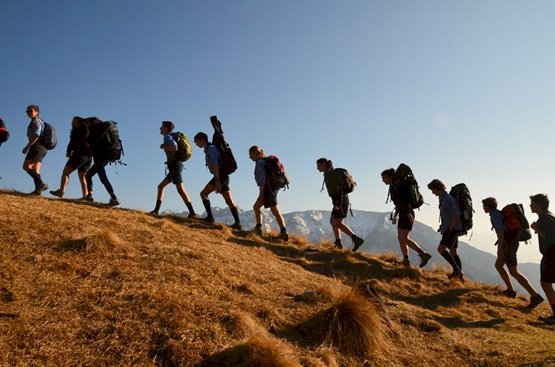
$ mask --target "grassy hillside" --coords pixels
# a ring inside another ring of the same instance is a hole
[[[374,256],[333,250],[329,244],[321,244],[322,252],[305,253],[306,241],[295,237],[287,244],[269,237],[262,238],[222,226],[208,226],[197,220],[155,217],[136,211],[106,208],[81,202],[22,196],[0,191],[0,366],[277,366],[544,366],[555,365],[555,330],[536,321],[539,314],[548,313],[548,306],[542,305],[532,313],[524,313],[525,298],[509,299],[499,296],[500,288],[476,283],[448,283],[445,269],[426,270],[402,268],[394,256]],[[368,285],[379,292],[384,302],[367,293]]]

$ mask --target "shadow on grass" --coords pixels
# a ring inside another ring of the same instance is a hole
[[[458,317],[448,317],[434,316],[433,319],[448,328],[490,328],[502,324],[506,322],[506,320],[501,318],[496,318],[488,320],[475,321],[471,322],[465,321]]]

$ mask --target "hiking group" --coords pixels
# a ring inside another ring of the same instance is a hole
[[[530,294],[529,311],[545,300],[517,268],[517,253],[520,242],[531,240],[530,228],[537,233],[542,257],[540,269],[541,286],[552,308],[553,315],[539,318],[548,324],[555,324],[555,292],[553,288],[555,281],[555,217],[549,210],[549,198],[543,194],[530,196],[532,212],[538,215],[538,221],[528,224],[522,204],[508,204],[499,211],[497,199],[490,197],[482,200],[484,212],[488,214],[497,237],[498,250],[495,266],[507,288],[502,293],[509,298],[515,298],[516,294],[509,273]],[[93,178],[96,173],[110,196],[109,206],[120,205],[104,169],[108,163],[121,163],[123,149],[116,122],[100,120],[96,117],[82,118],[77,116],[72,119],[70,138],[66,151],[67,162],[63,170],[59,188],[50,192],[53,196],[63,197],[72,172],[77,170],[84,200],[93,202]],[[458,251],[458,238],[472,229],[473,219],[472,201],[468,187],[463,183],[453,186],[448,193],[445,183],[434,178],[426,187],[439,199],[440,232],[441,236],[437,251],[453,269],[448,279],[464,281],[463,266]],[[401,164],[396,169],[388,168],[381,173],[382,180],[388,187],[388,198],[395,204],[389,220],[396,226],[404,266],[410,267],[409,249],[415,251],[420,259],[419,267],[425,267],[433,256],[426,252],[410,237],[415,221],[415,211],[425,203],[416,179],[409,165]],[[204,151],[206,165],[212,177],[200,193],[206,215],[202,220],[210,224],[215,222],[209,197],[214,192],[222,195],[234,218],[233,229],[242,230],[238,208],[233,199],[230,187],[230,177],[238,168],[232,151],[224,137],[221,123],[215,115],[210,120],[214,130],[211,142],[205,132],[199,132],[194,137],[194,144]],[[289,180],[283,165],[275,155],[267,156],[261,147],[254,145],[248,151],[249,157],[254,163],[254,176],[259,193],[253,205],[256,224],[252,232],[262,236],[262,207],[270,209],[280,228],[279,238],[285,242],[290,238],[277,199],[279,190],[288,187]],[[349,194],[356,188],[356,182],[346,169],[334,167],[331,160],[321,158],[316,161],[316,169],[323,174],[322,192],[326,188],[332,202],[330,221],[336,249],[344,249],[340,233],[344,233],[352,239],[352,251],[356,252],[364,242],[344,221],[351,209]],[[173,182],[189,213],[188,218],[196,218],[197,214],[185,187],[182,175],[184,164],[192,155],[192,146],[186,134],[176,131],[173,121],[163,121],[159,129],[164,141],[160,146],[166,156],[166,175],[157,188],[156,204],[151,214],[158,215],[163,201],[165,188]],[[42,180],[40,171],[43,159],[57,144],[56,129],[40,118],[38,105],[31,105],[25,110],[30,120],[27,130],[28,142],[21,152],[26,155],[22,168],[33,178],[35,189],[31,194],[40,195],[49,188]],[[0,117],[0,146],[9,139],[9,133],[4,122]]]

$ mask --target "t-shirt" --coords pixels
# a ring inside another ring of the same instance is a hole
[[[504,220],[504,218],[502,213],[499,209],[495,209],[490,212],[490,220],[493,227],[496,231],[506,231],[506,226]]]
[[[254,172],[255,180],[258,186],[261,187],[265,185],[267,178],[266,163],[267,163],[266,159],[262,158],[259,158],[255,163],[255,168]]]
[[[220,154],[218,149],[217,146],[213,145],[214,144],[210,144],[204,150],[205,154],[206,164],[208,167],[211,173],[214,174],[212,166],[219,166],[220,164]]]
[[[445,192],[439,196],[440,208],[440,219],[441,217],[440,233],[444,234],[448,229],[451,223],[454,218],[460,218],[461,213],[459,209],[456,201],[454,197],[447,192]],[[463,229],[462,223],[460,221],[454,229],[457,231],[462,231]]]
[[[551,212],[547,211],[547,212],[540,214],[538,218],[537,223],[539,231],[543,233],[545,237],[538,236],[539,238],[539,249],[542,254],[546,254],[547,250],[550,246],[555,245],[555,216]]]
[[[39,138],[43,135],[44,125],[43,121],[38,118],[36,118],[31,120],[28,126],[27,131],[27,137],[30,139],[35,138]]]
[[[177,148],[177,144],[174,138],[169,134],[163,136],[163,146],[168,148],[173,146]],[[170,160],[175,156],[176,150],[164,150],[166,154],[167,160]]]

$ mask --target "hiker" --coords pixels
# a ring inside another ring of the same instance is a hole
[[[279,189],[273,189],[270,184],[269,175],[267,169],[268,160],[267,160],[263,149],[257,146],[252,146],[249,150],[249,158],[256,163],[254,172],[255,180],[259,188],[259,194],[253,206],[254,213],[255,215],[256,225],[253,232],[258,235],[262,235],[262,207],[270,209],[280,227],[280,233],[279,237],[284,241],[288,241],[289,237],[286,228],[285,221],[280,211],[279,205],[277,201],[277,196]]]
[[[519,246],[519,242],[517,237],[518,233],[508,231],[502,211],[498,209],[498,201],[492,196],[482,200],[483,208],[484,212],[489,214],[493,230],[495,230],[497,237],[496,245],[498,246],[497,255],[495,266],[507,288],[502,293],[509,298],[516,298],[516,292],[513,287],[509,274],[512,275],[518,282],[530,295],[530,302],[527,308],[532,310],[544,300],[542,296],[538,294],[525,276],[518,270],[517,263],[517,253]],[[509,270],[509,273],[504,269],[505,264]]]
[[[9,139],[9,132],[7,129],[3,119],[0,116],[0,146]]]
[[[160,133],[163,137],[163,143],[159,146],[166,154],[166,163],[168,172],[165,178],[160,183],[157,188],[157,198],[154,210],[149,213],[158,215],[163,200],[165,187],[171,183],[175,185],[176,189],[189,211],[188,218],[192,218],[196,217],[196,214],[189,196],[185,189],[183,182],[182,173],[184,166],[183,161],[177,158],[178,148],[178,143],[172,135],[174,128],[174,123],[170,121],[163,121],[160,127]],[[189,144],[189,152],[191,148]]]
[[[551,325],[555,324],[555,292],[553,286],[555,282],[555,216],[549,210],[549,200],[546,194],[537,194],[530,197],[531,201],[530,207],[532,212],[538,215],[538,220],[529,226],[538,234],[540,252],[543,256],[540,265],[541,286],[550,304],[553,314],[550,316],[540,316],[540,320]]]
[[[453,268],[453,272],[447,277],[450,279],[457,279],[464,280],[462,269],[462,263],[457,251],[458,245],[458,234],[463,232],[463,228],[460,217],[460,211],[454,197],[447,192],[444,183],[437,179],[433,179],[428,185],[428,187],[434,195],[438,196],[439,200],[440,217],[441,221],[440,227],[438,231],[443,234],[437,250]]]
[[[28,142],[22,150],[22,154],[26,154],[22,168],[31,176],[34,182],[35,190],[30,194],[35,195],[41,195],[42,192],[48,190],[48,185],[43,182],[40,173],[42,162],[47,153],[47,148],[43,145],[42,138],[44,134],[44,122],[39,117],[39,106],[35,105],[29,105],[26,110],[27,115],[31,119],[27,129]]]
[[[344,219],[346,218],[350,205],[348,194],[344,192],[341,186],[341,182],[340,171],[334,169],[332,161],[325,158],[321,158],[316,161],[318,171],[324,173],[324,180],[328,193],[332,199],[333,208],[331,213],[330,222],[335,239],[335,248],[342,249],[343,245],[341,241],[341,231],[351,237],[353,244],[352,252],[356,252],[364,242],[364,240],[356,235],[349,226],[344,223]]]
[[[92,202],[94,201],[93,194],[93,177],[98,174],[99,179],[104,186],[110,196],[108,206],[118,206],[120,203],[108,178],[106,173],[105,168],[109,161],[106,156],[106,152],[104,152],[102,147],[99,146],[99,141],[108,128],[104,122],[95,117],[90,117],[86,119],[89,127],[89,133],[87,141],[91,149],[91,153],[93,158],[93,165],[87,172],[85,177],[87,182],[88,194],[85,200]]]
[[[72,120],[72,127],[70,135],[70,139],[66,151],[66,156],[68,160],[65,166],[61,177],[60,188],[49,192],[53,195],[62,198],[69,182],[69,177],[72,172],[76,170],[78,171],[78,175],[82,190],[82,199],[86,199],[88,195],[88,190],[85,176],[92,163],[92,159],[90,149],[86,139],[88,135],[88,127],[86,121],[82,118],[76,115]]]
[[[396,180],[395,169],[391,168],[381,172],[382,181],[389,186],[389,194],[395,206],[395,208],[390,218],[393,224],[397,224],[398,230],[398,239],[403,259],[402,264],[407,267],[411,266],[408,254],[408,247],[417,252],[420,259],[420,268],[424,267],[432,257],[429,253],[423,251],[421,247],[413,240],[409,236],[415,220],[415,215],[414,208],[410,205],[411,199],[410,187],[402,184]]]
[[[206,210],[207,216],[203,220],[209,223],[214,223],[215,220],[213,216],[209,196],[213,191],[222,195],[232,214],[235,221],[231,226],[234,229],[240,230],[241,226],[238,209],[233,200],[229,185],[230,180],[229,175],[220,170],[220,153],[217,147],[208,141],[208,137],[206,133],[202,132],[195,134],[194,141],[198,148],[204,149],[205,155],[206,165],[213,177],[207,184],[201,192],[200,195],[204,206]]]

